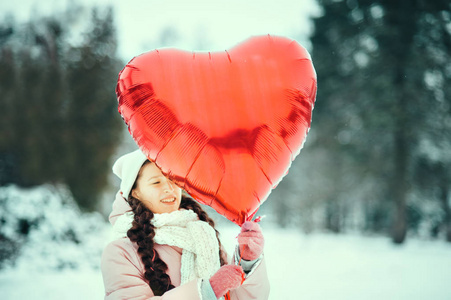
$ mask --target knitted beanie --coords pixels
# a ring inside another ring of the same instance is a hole
[[[148,159],[139,149],[137,150],[122,156],[115,162],[112,169],[114,174],[121,179],[120,190],[122,192],[122,196],[127,199],[139,172],[142,165]]]

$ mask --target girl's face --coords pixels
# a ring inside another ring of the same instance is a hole
[[[132,190],[132,196],[140,201],[149,209],[154,213],[160,214],[163,213],[169,213],[178,210],[180,206],[182,191],[181,189],[163,175],[160,170],[155,164],[151,162],[144,165],[140,170],[136,184],[136,188]]]

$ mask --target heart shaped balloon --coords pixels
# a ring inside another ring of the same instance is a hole
[[[130,133],[143,152],[150,160],[154,161],[164,174],[200,202],[210,206],[230,220],[240,225],[245,221],[251,219],[271,191],[288,171],[292,162],[302,147],[311,124],[311,115],[316,95],[316,74],[308,52],[295,41],[286,38],[267,35],[251,38],[227,51],[219,52],[191,52],[174,49],[159,49],[145,53],[132,59],[120,73],[116,91],[119,104],[119,111],[129,128]]]

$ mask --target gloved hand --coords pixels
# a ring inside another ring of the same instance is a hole
[[[209,280],[212,288],[215,294],[218,299],[225,295],[229,290],[234,289],[240,286],[244,277],[244,272],[241,266],[231,265],[223,265]]]
[[[259,225],[256,222],[248,221],[241,226],[241,231],[238,237],[239,248],[241,257],[246,260],[254,260],[258,258],[262,254],[264,245],[264,238]]]

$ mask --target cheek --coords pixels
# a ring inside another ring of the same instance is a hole
[[[152,201],[157,198],[158,198],[158,194],[157,190],[147,186],[143,187],[139,190],[139,195],[140,195],[142,199],[140,200]]]

